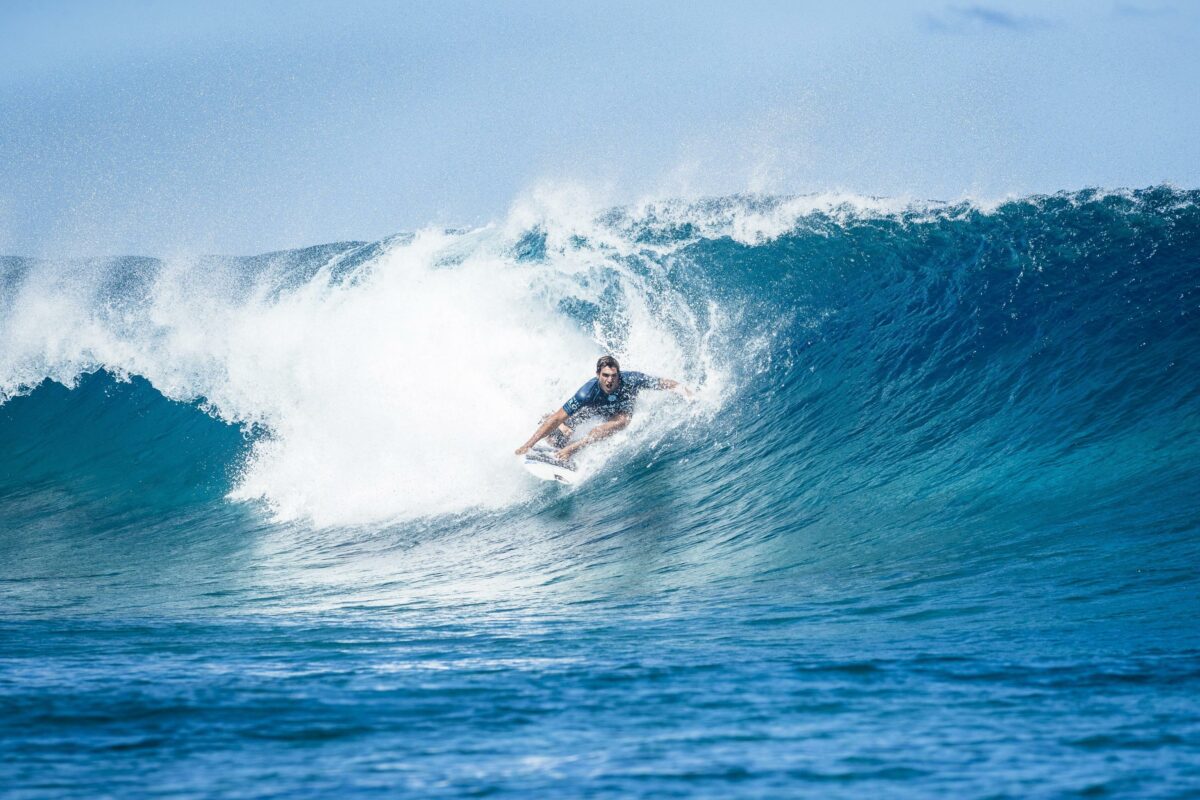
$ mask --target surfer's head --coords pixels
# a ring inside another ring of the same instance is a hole
[[[620,380],[620,369],[619,364],[615,358],[610,355],[605,355],[598,360],[596,368],[597,378],[601,389],[607,393],[615,390]]]

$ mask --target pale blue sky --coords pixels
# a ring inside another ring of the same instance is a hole
[[[605,201],[760,190],[787,193],[838,191],[928,199],[986,198],[1091,186],[1200,185],[1200,3],[1166,0],[1047,2],[589,2],[34,2],[3,0],[0,14],[0,254],[45,255],[252,253],[346,239],[371,239],[432,224],[461,226],[494,220],[537,186],[581,186]]]

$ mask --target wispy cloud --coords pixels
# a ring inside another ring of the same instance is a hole
[[[922,23],[926,29],[936,33],[957,34],[966,34],[991,31],[1006,31],[1022,33],[1052,27],[1053,23],[1047,18],[1037,16],[1015,14],[999,9],[978,4],[969,6],[951,6],[939,14],[927,14],[922,17]]]
[[[1118,16],[1141,18],[1153,18],[1174,15],[1178,10],[1175,6],[1165,3],[1116,2],[1112,11]]]

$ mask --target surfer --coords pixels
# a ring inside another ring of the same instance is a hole
[[[532,436],[516,452],[517,456],[524,454],[539,441],[549,436],[549,441],[558,449],[554,456],[563,461],[569,459],[575,452],[593,442],[606,437],[626,427],[631,419],[634,398],[641,389],[678,390],[688,397],[692,396],[691,390],[674,380],[654,377],[635,371],[622,372],[616,359],[609,354],[599,359],[596,366],[596,376],[583,385],[562,407],[544,417]],[[581,419],[598,414],[607,418],[577,442],[568,443],[574,432],[573,426]]]

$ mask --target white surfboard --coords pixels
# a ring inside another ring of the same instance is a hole
[[[525,469],[533,475],[543,480],[552,481],[569,485],[576,484],[579,476],[573,465],[569,462],[564,462],[554,458],[555,448],[540,442],[522,457],[522,463]]]

